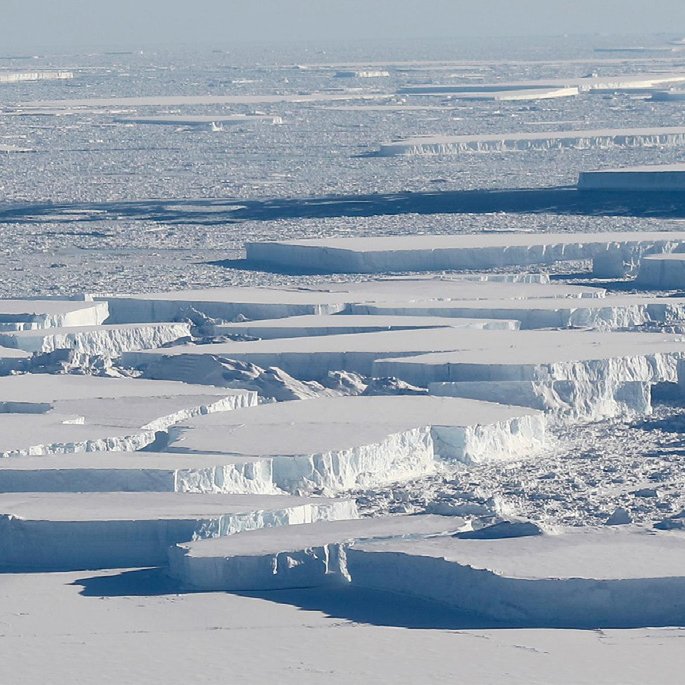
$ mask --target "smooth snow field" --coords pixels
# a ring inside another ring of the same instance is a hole
[[[685,667],[685,321],[685,241],[683,63],[677,36],[607,37],[586,37],[248,45],[55,54],[1,55],[0,348],[0,685],[283,684],[680,685]]]

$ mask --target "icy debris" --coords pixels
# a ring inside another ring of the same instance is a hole
[[[519,233],[442,235],[348,238],[322,238],[246,244],[248,262],[281,268],[315,270],[328,273],[378,273],[400,271],[436,271],[456,269],[484,269],[590,259],[595,261],[595,275],[608,278],[623,276],[626,270],[625,264],[633,265],[645,254],[673,251],[685,245],[685,232],[654,232],[525,234]],[[464,299],[455,292],[451,299]],[[490,299],[498,298],[490,293]]]
[[[461,539],[481,540],[506,539],[542,535],[543,531],[537,524],[527,521],[509,521],[505,520],[500,522],[477,529],[455,533],[453,537]]]
[[[65,570],[166,565],[167,549],[172,545],[197,539],[223,536],[258,528],[354,518],[358,515],[353,501],[271,495],[223,495],[160,493],[68,493],[0,494],[0,565],[5,569],[21,567],[34,569]]]
[[[673,165],[657,165],[630,167],[581,172],[579,178],[578,187],[582,190],[642,191],[671,192],[680,192],[685,191],[685,164],[675,164]]]
[[[419,136],[381,145],[377,155],[382,156],[409,155],[434,155],[457,154],[474,152],[548,151],[552,150],[596,148],[677,147],[685,145],[685,127],[662,127],[661,128],[607,129],[568,131],[551,131],[527,133],[445,136]]]
[[[611,526],[626,525],[632,523],[632,518],[630,514],[625,508],[619,507],[606,519],[605,525]]]
[[[347,552],[347,567],[353,584],[412,595],[449,604],[462,611],[482,616],[514,626],[541,627],[585,627],[653,625],[670,625],[679,623],[685,610],[683,565],[685,561],[685,549],[678,534],[656,533],[635,528],[609,530],[568,530],[556,535],[541,535],[512,539],[466,540],[443,536],[429,539],[370,541],[351,546]],[[637,592],[643,601],[634,601]]]
[[[346,566],[346,550],[357,541],[381,538],[404,538],[429,535],[449,534],[463,527],[464,523],[458,519],[435,516],[414,516],[326,522],[290,527],[286,529],[264,529],[241,533],[230,540],[219,538],[180,544],[170,550],[170,573],[186,586],[207,591],[251,591],[322,586],[350,581]]]
[[[367,396],[398,395],[425,395],[429,392],[424,388],[420,388],[393,377],[377,378],[371,379],[369,383],[362,393],[362,395]]]

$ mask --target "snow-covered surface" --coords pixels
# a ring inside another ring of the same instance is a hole
[[[208,126],[212,124],[223,125],[237,125],[243,123],[265,122],[270,123],[281,123],[280,117],[267,115],[232,115],[219,114],[215,115],[189,115],[181,116],[161,115],[141,117],[119,117],[115,118],[115,122],[122,123],[156,125],[185,126]]]
[[[382,156],[405,155],[438,155],[496,151],[501,152],[527,150],[547,151],[567,148],[580,149],[595,147],[682,147],[685,143],[685,127],[661,127],[638,129],[601,129],[562,131],[528,132],[522,133],[448,136],[444,135],[427,135],[404,139],[396,142],[381,144],[378,154]]]
[[[164,564],[166,560],[166,551],[169,546],[194,539],[227,535],[255,528],[349,518],[357,516],[354,501],[293,497],[278,495],[247,495],[115,492],[111,493],[29,493],[0,495],[0,552],[1,566],[7,570],[13,567],[61,570]]]
[[[681,247],[685,241],[685,234],[676,231],[655,233],[567,234],[531,234],[503,233],[460,235],[437,235],[308,239],[246,244],[247,259],[255,263],[295,269],[315,269],[329,273],[379,273],[404,270],[417,271],[437,271],[445,269],[481,269],[538,264],[552,264],[556,262],[584,259],[595,259],[607,277],[613,277],[624,262],[636,260],[640,255],[652,252],[669,252]]]
[[[669,165],[663,165],[643,166],[580,172],[578,187],[583,190],[613,190],[628,191],[632,190],[665,192],[685,190],[685,164],[673,164]]]
[[[467,526],[461,518],[428,516],[396,517],[324,522],[292,527],[282,530],[264,529],[241,533],[229,539],[218,538],[181,544],[170,551],[170,573],[185,585],[204,590],[251,591],[309,587],[349,581],[346,565],[346,546],[358,540],[368,540],[378,538],[400,538],[454,533]]]
[[[685,284],[685,254],[678,253],[668,254],[647,255],[641,259],[636,281],[641,287],[667,290],[674,289],[682,289]]]
[[[578,87],[561,87],[539,88],[527,88],[515,89],[471,91],[462,92],[442,91],[450,94],[450,96],[458,100],[468,100],[502,102],[511,101],[531,101],[552,99],[577,96],[581,92]]]

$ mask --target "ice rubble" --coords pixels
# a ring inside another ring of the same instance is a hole
[[[177,322],[175,323],[161,323],[85,326],[55,327],[8,332],[0,332],[0,346],[14,348],[33,353],[50,353],[56,350],[69,349],[83,354],[113,357],[119,356],[124,351],[156,348],[184,338],[190,339],[191,335],[190,324]]]
[[[410,155],[438,155],[496,151],[500,152],[525,150],[541,151],[558,150],[566,148],[585,149],[595,147],[607,148],[614,147],[647,147],[682,146],[685,142],[685,127],[662,127],[660,128],[626,129],[609,129],[533,132],[521,133],[447,136],[441,135],[431,135],[419,136],[389,143],[381,144],[377,154],[381,156]]]
[[[515,625],[561,627],[659,625],[680,624],[685,610],[685,578],[682,573],[685,553],[680,534],[621,527],[613,530],[569,529],[558,534],[495,540],[466,540],[443,536],[430,539],[374,541],[358,543],[347,550],[347,568],[353,584],[418,596],[448,604],[460,610]]]
[[[401,538],[455,533],[466,525],[462,519],[427,515],[325,522],[282,529],[262,529],[238,534],[230,539],[220,538],[182,543],[169,550],[171,575],[181,581],[184,586],[205,591],[254,591],[322,586],[350,581],[346,566],[346,548],[356,541],[384,538]]]
[[[685,191],[685,164],[679,164],[629,167],[580,172],[578,186],[582,190],[648,191],[663,192]]]
[[[660,289],[683,289],[685,282],[685,254],[676,253],[672,254],[658,254],[645,256],[641,259],[638,273],[636,279],[636,284],[641,287]]]
[[[164,565],[167,561],[167,550],[171,545],[196,539],[222,536],[263,527],[352,518],[358,516],[352,500],[309,499],[278,495],[246,495],[113,492],[109,493],[30,493],[0,495],[0,565],[3,569],[22,568],[63,570]]]
[[[580,234],[566,233],[527,234],[521,233],[401,236],[387,237],[310,239],[246,244],[247,260],[257,265],[274,266],[280,268],[315,270],[328,273],[379,273],[397,271],[436,271],[456,269],[482,269],[552,263],[592,258],[595,275],[608,278],[621,277],[636,265],[642,255],[658,252],[670,252],[684,247],[685,233],[675,232],[638,232]]]
[[[169,449],[190,453],[228,454],[233,456],[258,457],[270,460],[273,484],[287,492],[337,491],[405,480],[435,471],[437,458],[469,463],[533,454],[545,441],[545,417],[537,411],[463,399],[420,396],[365,396],[313,399],[302,402],[286,402],[198,418],[175,426],[170,431]]]

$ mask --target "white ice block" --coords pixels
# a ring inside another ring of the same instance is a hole
[[[356,542],[382,538],[398,539],[453,533],[465,528],[465,521],[455,517],[427,516],[395,516],[397,517],[325,522],[275,529],[262,529],[238,534],[229,538],[217,538],[183,543],[169,549],[170,573],[186,586],[207,591],[249,591],[312,587],[349,582],[346,564],[346,548]]]
[[[0,566],[5,569],[34,568],[62,570],[163,565],[167,563],[167,550],[171,545],[196,539],[223,536],[257,528],[357,517],[356,506],[351,500],[260,495],[246,495],[155,493],[32,493],[0,495]]]
[[[347,563],[352,582],[363,586],[417,596],[449,604],[462,611],[519,626],[583,627],[679,624],[685,611],[685,548],[680,533],[620,529],[569,529],[560,534],[508,539],[468,540],[444,537],[430,539],[375,541],[355,545],[348,550]]]
[[[622,232],[585,234],[563,233],[533,234],[529,233],[433,235],[353,238],[322,238],[245,244],[249,262],[286,269],[313,269],[329,273],[378,273],[398,271],[436,271],[456,269],[484,269],[552,263],[575,260],[595,260],[595,275],[608,278],[624,275],[644,254],[675,251],[685,245],[685,232]]]
[[[680,164],[629,167],[580,172],[578,187],[582,190],[642,191],[669,192],[680,192],[685,191],[685,164]]]
[[[668,290],[685,288],[685,253],[672,253],[670,254],[661,254],[649,255],[642,258],[636,280],[636,284],[641,287]]]
[[[77,326],[99,326],[107,319],[109,312],[107,302],[99,302],[64,300],[0,299],[0,330],[8,331]]]

